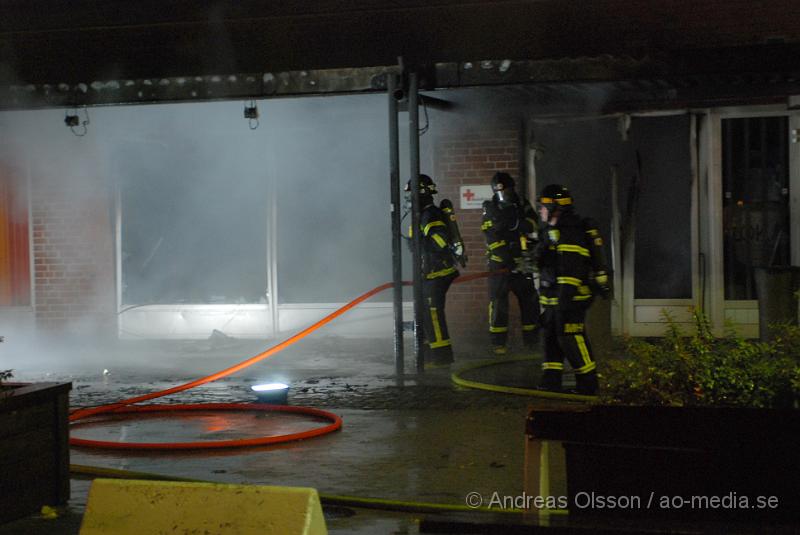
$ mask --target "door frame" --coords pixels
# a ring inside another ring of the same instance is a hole
[[[700,250],[708,259],[708,281],[704,297],[707,304],[706,309],[715,334],[722,335],[727,326],[733,327],[738,334],[750,338],[757,338],[759,334],[758,300],[726,300],[724,292],[724,259],[722,161],[722,120],[727,119],[787,116],[789,121],[789,130],[785,135],[790,136],[788,156],[789,176],[789,193],[790,229],[798,229],[800,224],[800,142],[791,140],[791,133],[800,130],[800,113],[787,109],[786,105],[716,108],[708,111],[706,118],[708,136],[706,160],[708,164],[704,189],[708,192],[703,200],[704,208],[701,214],[700,225],[707,229],[706,247]],[[790,237],[790,257],[793,265],[800,264],[800,232],[791,232]]]
[[[670,313],[677,323],[691,330],[693,325],[691,314],[693,308],[702,310],[708,318],[715,334],[723,335],[728,325],[745,337],[758,337],[758,300],[724,300],[724,243],[722,213],[722,119],[779,116],[787,116],[789,120],[789,195],[790,225],[792,229],[800,229],[800,111],[787,109],[786,105],[768,105],[713,108],[690,110],[691,116],[689,138],[692,179],[691,220],[690,226],[691,240],[692,299],[634,299],[634,266],[635,234],[628,251],[614,251],[622,254],[623,262],[621,317],[622,332],[634,336],[662,336],[667,325],[661,316],[662,310]],[[792,265],[800,265],[800,230],[790,233],[790,254]]]
[[[702,116],[690,110],[688,136],[691,180],[690,187],[690,249],[692,253],[690,261],[692,296],[688,298],[635,299],[635,254],[636,232],[635,226],[631,230],[632,238],[625,244],[620,244],[617,237],[612,236],[613,256],[622,259],[622,270],[621,283],[622,291],[621,300],[616,296],[612,305],[619,303],[618,308],[622,318],[616,320],[622,327],[622,333],[633,336],[662,336],[665,332],[667,324],[665,313],[676,323],[689,330],[693,327],[692,311],[701,306],[702,282],[700,273],[701,265],[701,256],[699,252],[700,234],[698,211],[700,199],[700,179],[702,175],[700,171],[700,145],[698,134]],[[612,220],[618,222],[621,218],[619,204],[614,202]],[[618,191],[615,184],[612,191]]]

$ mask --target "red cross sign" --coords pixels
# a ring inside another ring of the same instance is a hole
[[[491,199],[493,194],[490,185],[473,184],[469,185],[464,185],[460,186],[459,194],[460,198],[460,209],[481,209],[483,201]]]

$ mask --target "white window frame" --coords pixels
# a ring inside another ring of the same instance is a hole
[[[668,314],[675,322],[688,329],[693,326],[692,310],[699,305],[700,286],[698,246],[699,242],[698,211],[699,185],[700,181],[697,131],[698,117],[696,113],[691,113],[689,124],[689,146],[691,176],[690,223],[690,249],[692,253],[690,261],[692,296],[688,298],[642,299],[634,299],[635,283],[635,253],[636,229],[632,229],[633,235],[625,251],[618,251],[621,245],[616,244],[614,254],[622,258],[623,267],[621,281],[622,291],[621,304],[618,296],[612,304],[612,310],[618,309],[622,317],[615,321],[621,323],[623,333],[633,336],[661,336],[665,333],[667,324],[663,313]],[[613,210],[618,213],[619,208],[615,206]],[[615,278],[619,280],[619,275],[615,272]],[[611,237],[615,244],[618,239]],[[615,219],[619,221],[619,213]]]
[[[759,333],[758,300],[725,300],[724,295],[724,243],[722,213],[722,119],[787,116],[789,120],[789,132],[800,130],[800,113],[787,109],[786,105],[766,106],[750,106],[723,108],[716,108],[707,112],[707,137],[705,160],[708,164],[705,170],[706,179],[703,185],[707,193],[702,201],[704,209],[700,215],[700,225],[708,231],[701,251],[707,258],[707,279],[705,295],[706,310],[716,335],[722,335],[729,324],[744,337],[757,338]],[[790,225],[792,229],[800,229],[800,143],[789,140],[789,149]],[[800,265],[800,230],[791,233],[790,252],[792,265]]]

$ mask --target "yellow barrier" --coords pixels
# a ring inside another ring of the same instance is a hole
[[[90,489],[87,505],[80,531],[80,535],[98,535],[102,534],[125,535],[192,533],[282,535],[326,535],[327,531],[317,490],[310,488],[243,485],[190,482],[176,482],[110,479],[95,479]]]

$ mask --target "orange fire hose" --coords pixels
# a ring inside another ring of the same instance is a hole
[[[70,443],[75,446],[122,450],[186,450],[255,447],[305,439],[323,435],[339,429],[342,423],[341,418],[334,414],[316,408],[252,403],[208,403],[206,404],[183,404],[128,406],[115,409],[114,414],[158,413],[167,412],[212,411],[279,412],[300,414],[323,418],[332,421],[329,425],[300,432],[281,435],[229,440],[161,443],[103,441],[75,438],[70,438]]]
[[[306,328],[276,345],[246,360],[220,371],[184,384],[175,386],[164,390],[130,398],[106,405],[76,410],[69,415],[69,422],[75,422],[105,413],[178,412],[201,410],[265,411],[300,413],[329,420],[331,424],[323,427],[296,433],[255,438],[218,441],[207,441],[176,443],[129,443],[70,438],[70,444],[76,446],[110,449],[182,450],[193,449],[228,448],[249,447],[300,440],[333,432],[341,428],[342,422],[339,416],[323,410],[306,407],[295,407],[246,403],[159,405],[130,406],[134,404],[181,392],[217,380],[242,370],[285,349],[376,294],[393,286],[392,281],[376,287],[365,293]],[[454,282],[461,283],[489,276],[489,271],[458,277]],[[403,281],[403,285],[412,285],[410,281]]]

